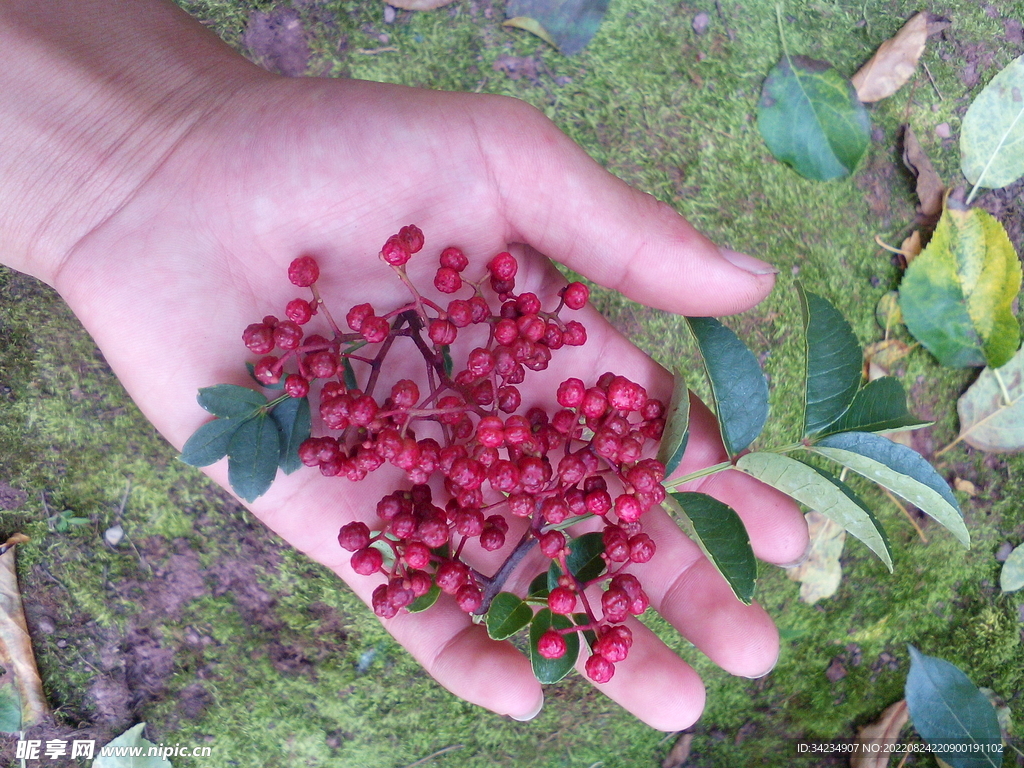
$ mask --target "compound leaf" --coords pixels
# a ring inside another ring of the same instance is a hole
[[[867,149],[870,139],[870,122],[865,108],[858,99],[851,83],[827,63],[800,56],[785,54],[766,79],[758,106],[758,128],[772,155],[809,179],[822,181],[848,175],[855,169]]]
[[[246,387],[228,384],[221,384],[210,387],[199,389],[197,400],[201,407],[219,417],[242,417],[250,415],[257,409],[265,405],[267,401],[266,397],[260,393]]]
[[[861,382],[863,353],[850,325],[836,308],[825,299],[805,290],[797,283],[798,293],[800,297],[805,337],[806,368],[807,374],[804,417],[804,436],[818,433],[840,418],[853,402]]]
[[[488,634],[493,640],[505,640],[531,623],[533,613],[528,604],[516,595],[506,592],[500,592],[493,600],[487,612],[486,623]]]
[[[230,441],[228,449],[229,463],[229,481],[232,488],[239,497],[248,502],[252,502],[267,490],[275,478],[280,458],[280,440],[276,423],[264,413],[243,422],[235,432]]]
[[[1020,345],[1020,328],[1010,306],[1021,288],[1021,265],[1005,230],[997,220],[981,208],[958,210],[946,205],[929,245],[909,265],[900,286],[900,305],[907,328],[942,364],[950,367],[1001,366],[1010,360]]]
[[[753,598],[757,575],[757,565],[745,527],[736,512],[730,507],[706,494],[691,492],[671,493],[669,507],[689,530],[692,537],[729,584],[737,598],[746,604],[750,604]]]
[[[970,547],[970,538],[957,501],[944,480],[921,455],[909,448],[877,435],[860,432],[849,432],[827,436],[811,446],[811,450],[854,471],[886,488],[916,506],[952,532],[964,546]]]
[[[566,653],[559,659],[546,659],[538,653],[538,640],[549,628],[570,629],[573,625],[569,617],[552,613],[547,607],[536,614],[530,626],[530,653],[533,670],[538,681],[545,684],[558,682],[571,671],[579,655],[580,646],[578,633],[574,632],[563,635],[567,648]]]
[[[850,406],[845,413],[822,432],[823,435],[849,431],[872,432],[885,432],[917,428],[928,424],[910,414],[906,405],[906,395],[901,383],[893,377],[885,376],[869,382],[857,392]]]
[[[244,422],[244,418],[219,418],[202,425],[197,429],[184,445],[179,459],[189,465],[199,467],[209,466],[227,455],[229,443],[235,432]]]
[[[1020,350],[1008,363],[997,369],[985,368],[976,380],[959,399],[957,406],[960,423],[960,436],[964,441],[978,449],[993,452],[1010,452],[1024,449],[1024,350]]]
[[[298,454],[298,447],[311,435],[311,418],[309,401],[307,397],[300,398],[288,398],[274,408],[271,415],[278,427],[280,435],[280,451],[279,466],[286,474],[290,474],[303,465]]]
[[[680,375],[676,374],[674,378],[674,387],[668,410],[666,414],[666,425],[657,457],[666,467],[665,478],[670,477],[679,466],[688,441],[689,414],[690,404],[689,391],[684,378]]]
[[[1000,188],[1011,184],[1024,174],[1024,56],[1020,56],[998,73],[972,102],[963,120],[960,141],[962,171],[970,183],[986,188]]]
[[[735,455],[748,447],[759,435],[767,418],[769,407],[767,382],[756,357],[732,331],[714,318],[688,317],[687,322],[698,344],[710,384],[724,444],[730,455]]]
[[[813,510],[833,520],[875,552],[891,572],[892,568],[891,550],[883,528],[865,503],[843,482],[831,474],[793,458],[781,454],[756,452],[741,456],[736,465],[738,469],[779,490]]]
[[[931,746],[933,754],[954,768],[995,768],[1002,765],[1002,737],[995,708],[987,698],[960,669],[945,660],[925,655],[912,646],[908,646],[911,657],[911,664],[905,687],[905,696],[912,721],[917,732]],[[977,745],[977,751],[964,750],[965,746]]]

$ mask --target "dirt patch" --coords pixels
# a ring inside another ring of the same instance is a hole
[[[13,487],[4,481],[0,481],[0,510],[4,510],[8,511],[17,509],[27,501],[28,496],[26,492]]]
[[[253,60],[268,70],[285,76],[296,77],[304,75],[309,67],[310,49],[303,22],[297,9],[285,6],[275,9],[268,13],[253,11],[250,15],[248,24],[243,37],[243,44],[248,48]]]
[[[1005,227],[1012,243],[1018,254],[1024,253],[1024,177],[1009,186],[996,190],[991,190],[978,198],[978,204],[999,220]]]

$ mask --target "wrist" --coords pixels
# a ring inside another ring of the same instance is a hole
[[[0,261],[52,284],[63,262],[81,238],[101,226],[151,176],[189,134],[245,84],[266,74],[240,57],[172,4],[161,0],[126,2],[71,0],[41,4],[11,0],[0,5],[0,45],[13,65],[0,72],[0,221]]]

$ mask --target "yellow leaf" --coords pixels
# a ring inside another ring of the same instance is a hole
[[[906,23],[894,37],[881,44],[873,56],[851,79],[860,101],[867,103],[874,102],[891,95],[906,83],[913,74],[924,48],[928,33],[928,14],[920,11]]]
[[[902,242],[900,249],[903,254],[908,265],[920,254],[923,249],[920,232],[919,230],[916,230]]]
[[[558,48],[557,44],[544,27],[535,19],[524,16],[518,16],[504,21],[503,26],[518,28],[529,32],[539,37],[556,49]]]
[[[834,595],[840,584],[842,576],[840,558],[844,546],[846,533],[843,527],[829,518],[815,511],[809,511],[806,516],[811,544],[806,559],[797,566],[787,569],[787,574],[790,579],[801,582],[800,598],[803,602],[811,604]]]
[[[49,712],[39,675],[36,667],[33,650],[25,618],[15,570],[15,548],[0,556],[0,665],[13,674],[14,684],[18,690],[22,706],[22,728],[27,728],[43,719]]]

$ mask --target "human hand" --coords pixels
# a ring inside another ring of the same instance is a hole
[[[116,208],[37,273],[57,287],[95,339],[130,394],[162,433],[179,448],[204,418],[193,400],[197,388],[219,382],[250,383],[240,369],[242,329],[298,295],[282,276],[295,255],[314,253],[322,267],[320,289],[331,307],[367,302],[390,309],[407,298],[376,254],[385,237],[405,223],[417,223],[427,235],[427,253],[455,243],[471,256],[471,271],[510,243],[521,264],[516,286],[550,299],[565,282],[542,253],[640,302],[692,316],[726,314],[749,308],[770,291],[774,275],[761,262],[720,250],[689,227],[674,211],[607,174],[531,107],[503,98],[432,92],[354,81],[277,79],[247,68],[237,71],[233,96],[209,108]],[[715,662],[732,673],[754,677],[769,671],[779,650],[775,628],[759,605],[742,606],[696,546],[657,508],[645,515],[645,529],[659,544],[654,561],[636,568],[655,609]],[[387,628],[442,685],[467,700],[519,719],[537,712],[543,696],[526,659],[508,643],[494,642],[449,600],[428,611],[386,621]],[[285,540],[341,575],[365,601],[377,582],[354,574],[336,540],[339,527],[355,518],[374,523],[367,501],[388,494],[401,480],[383,468],[359,485],[307,471],[282,478],[249,508]],[[703,707],[704,689],[695,672],[638,622],[631,623],[636,643],[603,691],[653,727],[674,731],[693,723]],[[744,475],[728,471],[693,485],[733,506],[745,520],[756,555],[775,564],[796,560],[806,546],[806,530],[793,502]],[[667,400],[671,377],[591,311],[586,346],[557,355],[547,373],[530,377],[523,402],[550,400],[556,383],[570,374],[591,382],[610,367]],[[680,474],[726,459],[711,412],[694,403],[689,447]],[[418,285],[430,284],[431,260],[415,256],[408,269]],[[224,463],[208,468],[209,475],[227,488]],[[518,587],[530,580],[523,566]]]

